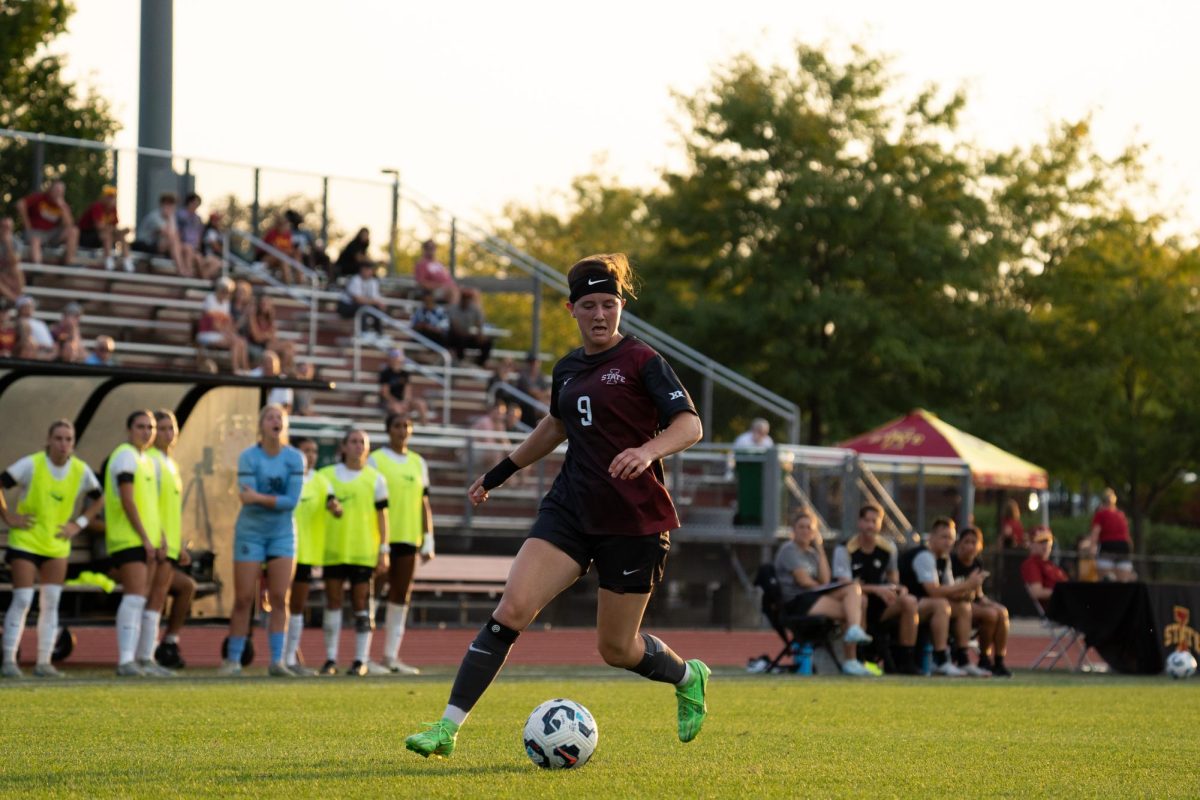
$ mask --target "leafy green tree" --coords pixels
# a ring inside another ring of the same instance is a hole
[[[45,53],[45,46],[64,31],[75,7],[65,0],[24,0],[0,4],[0,127],[101,142],[109,141],[120,127],[107,100],[63,77],[63,58]],[[32,143],[0,138],[0,207],[7,208],[44,179],[62,177],[67,183],[67,198],[76,210],[97,197],[102,186],[113,178],[113,165],[107,152],[47,145],[43,149],[44,166],[40,175],[34,176],[35,147]]]

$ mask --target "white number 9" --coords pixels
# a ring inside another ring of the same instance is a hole
[[[577,404],[577,408],[581,416],[581,424],[584,426],[592,426],[592,412],[589,396],[583,395],[578,398]]]

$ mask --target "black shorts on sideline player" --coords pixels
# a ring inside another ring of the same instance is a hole
[[[568,555],[580,565],[581,576],[587,573],[592,563],[596,565],[600,588],[620,594],[650,594],[662,580],[670,544],[669,532],[645,535],[590,535],[583,532],[573,517],[559,512],[543,503],[528,537],[547,541]]]
[[[52,558],[42,555],[37,554],[10,547],[6,551],[6,563],[11,564],[16,560],[25,560],[33,563],[35,567],[39,569],[43,564]]]
[[[300,583],[310,582],[312,578],[313,565],[297,563],[295,566],[295,571],[293,579],[293,582],[302,582]]]
[[[323,570],[324,580],[347,581],[352,585],[369,583],[374,574],[375,568],[358,565],[339,564],[325,566]]]
[[[417,546],[409,543],[400,543],[394,542],[390,544],[390,558],[394,560],[396,559],[415,556],[418,551]]]
[[[147,563],[147,555],[144,546],[137,546],[116,551],[108,554],[112,567],[119,567],[125,564],[138,562]]]

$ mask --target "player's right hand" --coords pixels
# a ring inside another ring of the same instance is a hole
[[[6,523],[10,528],[28,529],[35,523],[35,515],[31,514],[25,515],[11,511],[7,514]]]
[[[877,595],[884,601],[885,605],[890,606],[896,602],[898,598],[897,594],[891,588],[884,586],[879,586],[876,591]]]
[[[487,501],[489,494],[487,490],[483,488],[484,475],[480,475],[474,482],[468,490],[468,496],[473,506],[477,506]]]

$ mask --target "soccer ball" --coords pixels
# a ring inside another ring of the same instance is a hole
[[[1195,657],[1187,650],[1177,650],[1170,654],[1166,660],[1166,672],[1174,678],[1179,679],[1184,679],[1193,675],[1197,669],[1197,662]]]
[[[527,755],[536,766],[545,769],[566,769],[582,767],[589,759],[597,746],[598,738],[597,727],[591,713],[583,706],[568,699],[551,699],[537,706],[529,716],[524,727],[523,740]]]

